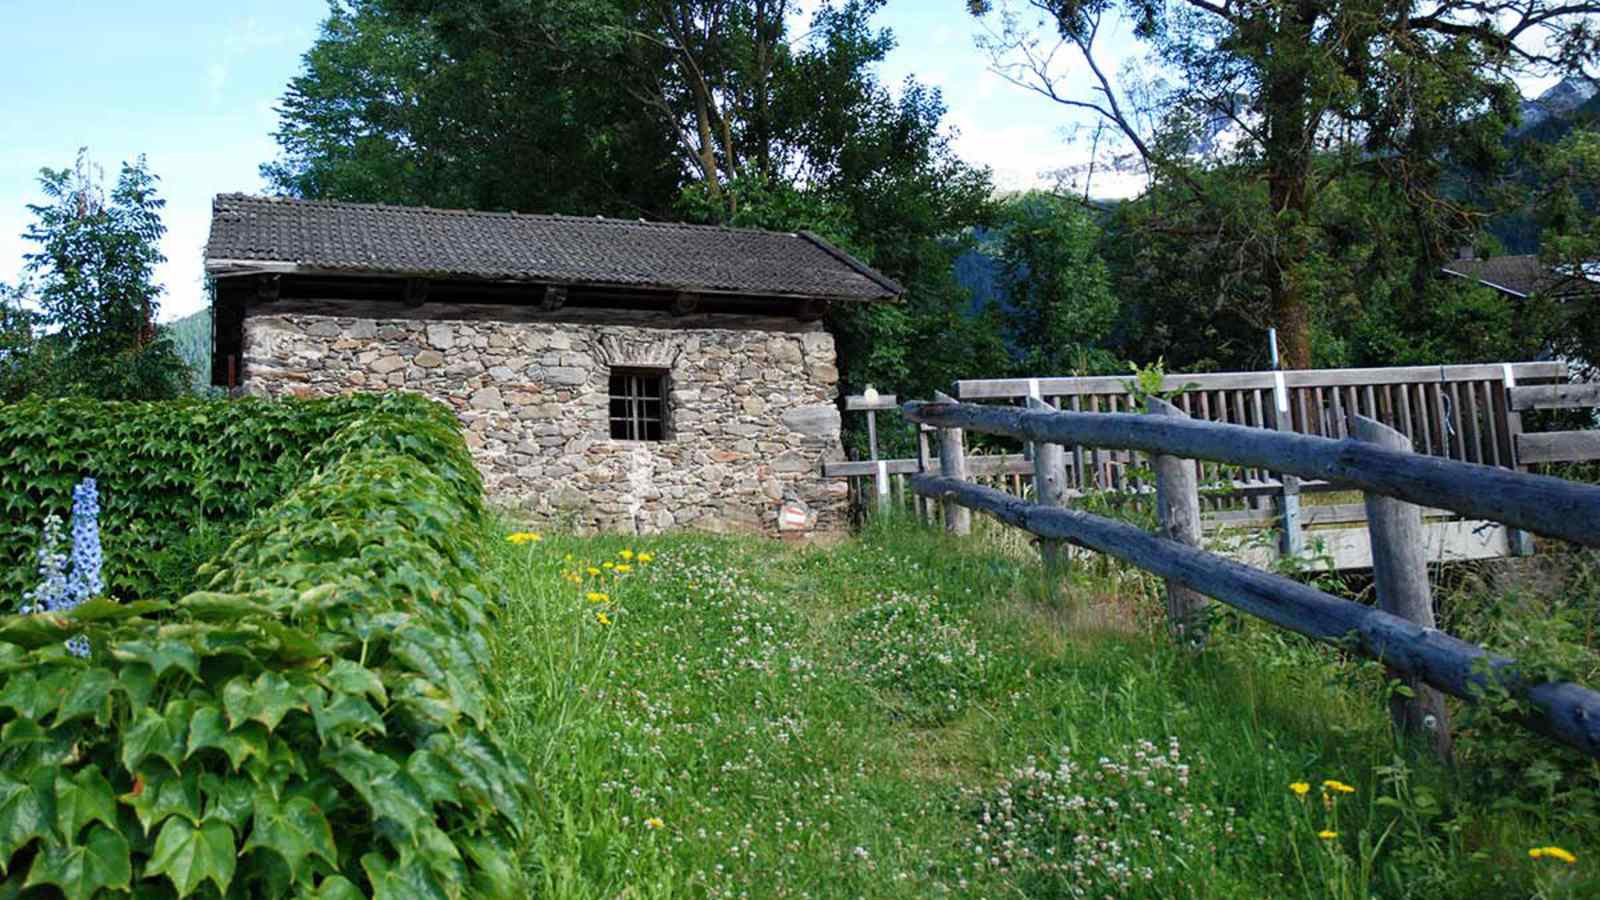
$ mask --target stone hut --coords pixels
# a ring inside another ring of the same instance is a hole
[[[309,396],[359,390],[414,390],[455,408],[493,500],[540,520],[582,528],[648,533],[679,527],[776,533],[783,507],[787,525],[831,531],[845,524],[845,484],[822,479],[822,461],[841,458],[835,342],[819,321],[831,303],[895,301],[901,286],[814,235],[614,219],[496,213],[224,195],[215,198],[205,269],[215,280],[213,383],[252,394]]]

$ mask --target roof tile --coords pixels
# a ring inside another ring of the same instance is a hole
[[[221,194],[214,199],[212,225],[206,252],[208,270],[221,274],[239,263],[287,263],[320,270],[417,276],[539,281],[860,300],[892,299],[902,293],[902,287],[814,235],[615,219],[452,210]]]

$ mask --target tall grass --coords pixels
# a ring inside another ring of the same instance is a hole
[[[673,536],[637,541],[552,535],[519,546],[495,540],[505,608],[495,659],[512,698],[506,730],[536,772],[539,798],[529,860],[547,894],[564,897],[746,896],[1511,897],[1593,895],[1597,829],[1585,814],[1552,815],[1476,793],[1472,770],[1446,771],[1396,744],[1389,730],[1380,669],[1224,612],[1204,654],[1174,650],[1161,628],[1158,582],[1101,560],[1084,560],[1060,583],[1047,582],[1030,548],[989,528],[961,543],[910,522],[886,520],[834,548],[793,548],[758,539]],[[1594,776],[1562,767],[1566,793],[1594,795]],[[1577,864],[1528,857],[1528,848],[1556,844],[1577,854]]]

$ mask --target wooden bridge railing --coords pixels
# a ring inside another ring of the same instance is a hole
[[[1172,630],[1186,641],[1203,641],[1202,594],[1314,639],[1342,645],[1384,663],[1395,676],[1414,683],[1411,698],[1397,697],[1393,711],[1399,728],[1424,732],[1441,753],[1449,753],[1449,728],[1444,706],[1430,688],[1472,701],[1497,686],[1528,702],[1536,712],[1525,723],[1592,756],[1600,757],[1600,695],[1576,684],[1537,682],[1520,673],[1515,662],[1435,630],[1427,571],[1420,545],[1422,504],[1600,548],[1600,487],[1414,452],[1405,434],[1362,415],[1352,419],[1354,434],[1335,438],[1194,419],[1172,404],[1151,397],[1147,414],[1056,411],[1037,398],[1023,409],[966,404],[941,395],[935,402],[905,404],[906,419],[938,429],[948,451],[937,476],[928,471],[910,479],[914,493],[945,503],[947,528],[964,532],[966,510],[979,510],[1038,536],[1047,560],[1055,559],[1063,541],[1113,556],[1167,579]],[[1197,460],[1261,469],[1361,490],[1367,498],[1378,609],[1340,599],[1298,582],[1200,550]],[[1064,491],[1041,490],[1038,504],[966,480],[958,431],[1004,435],[1035,443],[1036,475],[1046,485],[1066,475],[1065,446],[1153,454],[1162,536],[1065,506]]]

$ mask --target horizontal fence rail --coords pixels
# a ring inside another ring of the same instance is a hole
[[[1321,641],[1342,645],[1380,661],[1395,672],[1415,677],[1439,690],[1472,701],[1496,686],[1532,704],[1541,714],[1523,724],[1594,757],[1600,757],[1600,694],[1573,683],[1533,682],[1522,677],[1514,661],[1390,613],[1333,596],[1289,578],[1246,566],[1178,541],[1152,535],[1134,526],[1079,511],[1032,504],[1005,493],[949,477],[921,474],[910,479],[915,493],[987,514],[1048,541],[1063,541],[1109,555],[1219,600],[1276,625]],[[908,403],[907,416],[921,415],[927,404],[913,410]]]
[[[1362,441],[1329,438],[1184,418],[1126,413],[1049,412],[944,401],[906,403],[902,408],[907,419],[920,424],[1009,436],[1027,441],[1134,450],[1264,469],[1330,483],[1505,524],[1590,547],[1600,546],[1600,488],[1498,467],[1384,449]]]
[[[1507,385],[1566,378],[1567,366],[1559,362],[1523,362],[1461,365],[1393,367],[1323,370],[1275,370],[1166,375],[1161,391],[1195,390],[1200,391],[1261,389],[1273,391],[1277,389],[1359,387],[1403,384],[1426,385],[1489,381],[1503,382]],[[1128,376],[1075,376],[1057,377],[963,380],[956,382],[957,394],[962,400],[1021,399],[1031,395],[1043,397],[1126,393]]]

